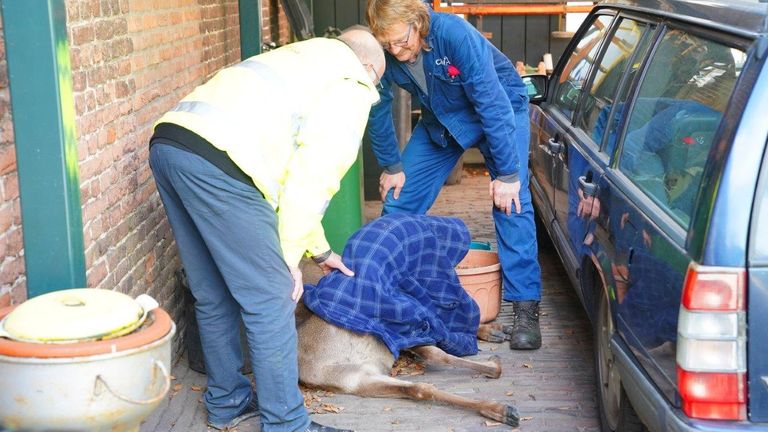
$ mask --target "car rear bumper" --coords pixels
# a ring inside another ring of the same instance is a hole
[[[624,343],[614,336],[611,345],[619,371],[624,388],[636,412],[651,431],[656,432],[701,432],[768,431],[768,423],[734,422],[693,420],[684,415],[681,410],[670,405],[632,360]]]

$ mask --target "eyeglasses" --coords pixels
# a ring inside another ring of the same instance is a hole
[[[393,46],[400,47],[404,47],[408,44],[413,27],[413,23],[411,23],[408,28],[408,32],[406,37],[404,40],[393,42],[388,42],[382,43],[382,48],[385,50],[390,50]]]
[[[375,85],[377,90],[380,91],[384,89],[383,85],[381,81],[381,77],[378,74],[373,64],[366,64],[365,66],[369,68],[373,73],[375,78]]]

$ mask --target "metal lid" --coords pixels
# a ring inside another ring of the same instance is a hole
[[[115,291],[85,288],[58,291],[38,296],[23,303],[6,316],[0,326],[0,335],[21,341],[43,343],[63,343],[112,338],[129,333],[141,325],[148,311],[158,304],[150,297],[141,295],[135,300],[129,296]],[[146,300],[144,308],[141,303]]]

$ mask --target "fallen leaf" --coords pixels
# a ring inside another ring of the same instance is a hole
[[[514,392],[513,394],[513,391],[508,391],[504,394],[507,396],[513,396]]]
[[[486,427],[492,427],[501,425],[502,423],[494,421],[488,420],[487,419],[484,423]]]
[[[183,385],[181,384],[175,384],[169,393],[169,399],[173,399],[178,392],[183,388]]]
[[[399,375],[408,376],[423,375],[425,372],[425,366],[423,362],[410,352],[405,352],[397,359],[390,372],[390,376],[395,377]]]
[[[535,401],[536,399],[535,395],[531,394],[529,394],[528,397],[533,400]]]
[[[385,407],[384,406],[383,411],[388,412],[392,411],[392,408],[390,407]]]
[[[337,413],[341,412],[344,408],[328,403],[323,403],[322,406],[323,411],[327,413]]]
[[[525,416],[520,418],[521,421],[529,421],[533,419],[533,417],[531,416]]]
[[[201,386],[193,385],[190,387],[192,391],[199,392],[203,391],[203,388]]]
[[[525,368],[527,368],[532,369],[533,367],[534,366],[528,363],[524,363],[521,365]]]
[[[323,402],[323,397],[333,397],[335,393],[322,390],[310,388],[302,385],[299,385],[303,395],[305,408],[312,414],[338,413],[345,409],[344,408],[327,402]]]

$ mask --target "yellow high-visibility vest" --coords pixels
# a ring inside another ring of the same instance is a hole
[[[218,72],[206,83],[198,87],[157,121],[176,124],[194,132],[228,155],[253,181],[278,214],[279,231],[284,257],[288,265],[297,266],[302,254],[318,255],[330,249],[321,225],[322,217],[332,196],[338,191],[341,179],[356,159],[371,105],[378,101],[379,95],[366,70],[351,49],[340,40],[320,38],[290,44],[269,52],[255,56]]]

